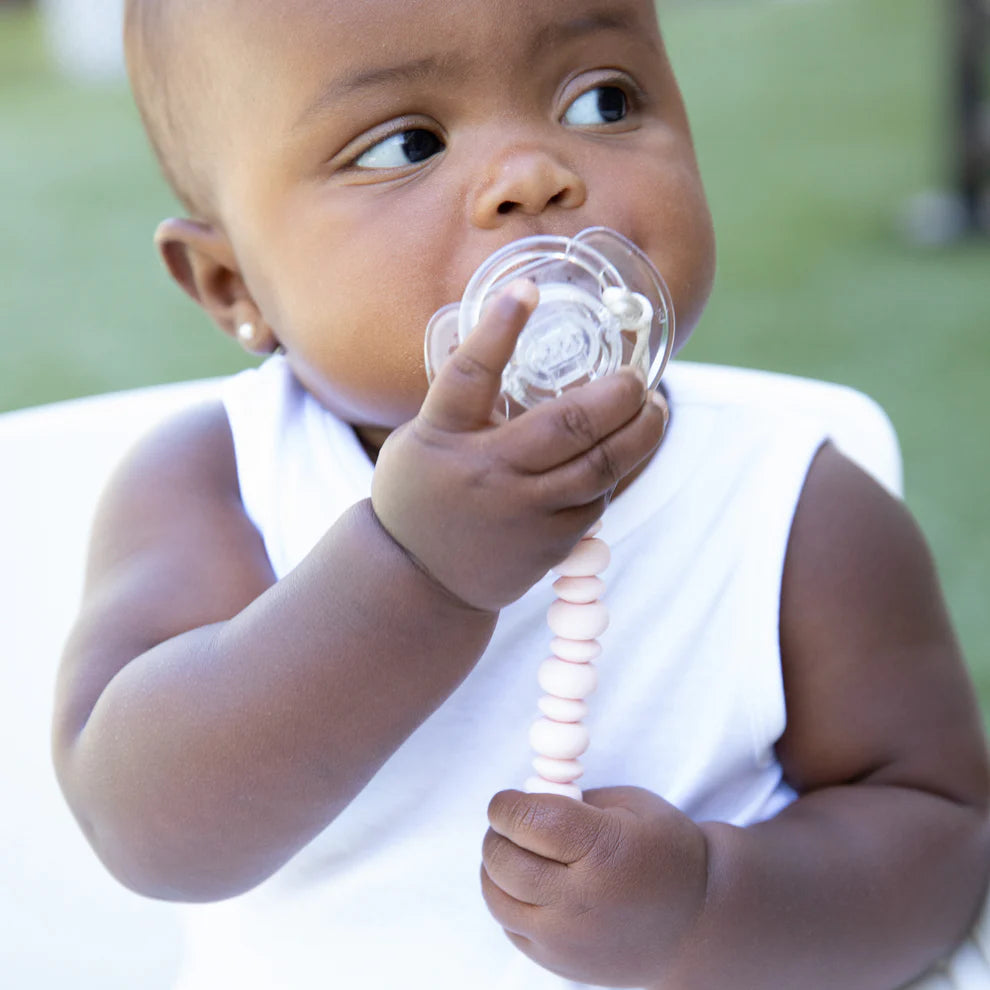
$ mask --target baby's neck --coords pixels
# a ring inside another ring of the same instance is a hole
[[[375,465],[381,447],[391,432],[391,429],[382,427],[363,427],[353,426],[353,430],[370,461]]]

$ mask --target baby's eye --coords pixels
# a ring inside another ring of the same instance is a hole
[[[620,87],[612,85],[601,85],[586,92],[572,102],[563,116],[564,123],[579,126],[599,125],[618,122],[624,119],[628,113],[628,102],[626,94]]]
[[[354,161],[354,165],[360,168],[375,169],[399,168],[422,162],[434,156],[444,149],[443,141],[431,131],[420,128],[414,128],[392,135],[380,141],[365,151]]]

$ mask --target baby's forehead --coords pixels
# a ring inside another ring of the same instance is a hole
[[[469,46],[483,38],[493,55],[498,49],[498,29],[503,20],[522,17],[533,22],[555,22],[563,27],[571,24],[614,25],[656,20],[654,0],[443,0],[279,0],[278,4],[267,0],[155,0],[172,7],[184,22],[182,30],[195,32],[220,45],[295,36],[304,50],[309,28],[333,24],[340,49],[326,52],[329,60],[343,52],[352,59],[379,59],[386,49],[401,45],[417,49],[433,43],[455,49],[459,43]],[[404,32],[402,25],[416,23],[416,32]]]
[[[506,0],[278,0],[180,0],[191,13],[190,27],[205,41],[216,35],[223,50],[214,54],[218,64],[228,57],[257,65],[259,70],[276,66],[292,74],[305,74],[318,65],[325,79],[339,70],[354,75],[366,69],[387,68],[428,57],[482,66],[509,61],[519,63],[523,47],[533,69],[549,53],[578,37],[591,40],[598,34],[625,32],[629,40],[658,37],[656,11],[653,0]]]

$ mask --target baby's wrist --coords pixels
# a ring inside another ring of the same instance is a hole
[[[370,525],[378,532],[381,539],[394,549],[406,563],[410,571],[417,575],[424,586],[430,589],[440,599],[458,610],[489,619],[497,618],[499,609],[491,609],[476,605],[460,597],[435,576],[425,564],[407,547],[400,541],[394,537],[375,511],[372,498],[368,498],[355,507],[366,510]]]

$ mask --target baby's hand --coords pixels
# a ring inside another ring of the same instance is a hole
[[[489,808],[490,827],[483,845],[482,889],[489,910],[520,950],[544,967],[568,979],[607,986],[644,986],[658,984],[704,906],[707,870],[706,845],[700,828],[661,797],[639,788],[619,787],[587,791],[584,803],[557,796],[502,792],[494,797]]]
[[[382,447],[374,476],[372,499],[376,514],[389,533],[439,583],[465,603],[493,611],[518,598],[568,553],[602,512],[616,484],[654,451],[663,434],[663,407],[650,400],[643,380],[628,369],[569,391],[500,426],[492,425],[492,411],[501,387],[501,373],[539,296],[532,282],[515,283],[487,309],[479,326],[440,369],[417,417],[394,432]]]

